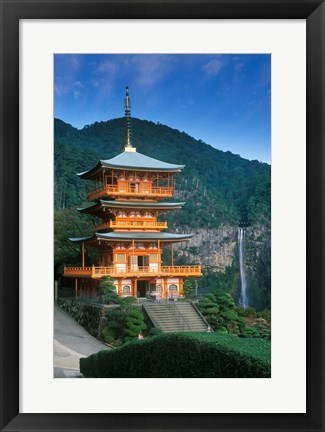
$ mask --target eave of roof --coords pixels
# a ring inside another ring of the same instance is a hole
[[[105,167],[109,168],[118,169],[145,171],[164,172],[180,172],[186,165],[178,165],[164,162],[150,157],[137,152],[136,151],[132,152],[125,151],[110,159],[104,160],[100,160],[95,167],[87,171],[76,174],[80,177],[85,179],[89,177],[94,173],[101,167]]]
[[[126,240],[139,240],[146,241],[159,240],[163,242],[166,241],[176,241],[174,242],[180,241],[187,240],[194,236],[191,234],[178,234],[155,232],[110,232],[108,233],[96,233],[97,238],[100,239],[115,241]]]
[[[96,239],[96,236],[94,235],[90,235],[92,236],[81,237],[73,238],[69,238],[69,241],[74,242],[78,242],[94,240]]]
[[[159,209],[180,209],[186,202],[180,202],[176,203],[170,202],[156,202],[134,201],[114,201],[100,200],[89,207],[83,208],[77,208],[78,212],[85,213],[93,211],[102,207],[123,208],[138,208]]]
[[[97,240],[117,241],[134,240],[148,241],[159,240],[162,242],[179,242],[189,240],[194,234],[175,234],[171,233],[147,232],[118,232],[100,233],[96,232],[94,235],[85,237],[69,238],[70,241],[76,243],[85,241],[86,242]]]

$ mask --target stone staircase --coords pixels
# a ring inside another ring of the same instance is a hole
[[[144,310],[155,327],[158,327],[163,332],[206,332],[208,329],[208,325],[192,303],[188,302],[171,302],[167,303],[147,303],[143,304]]]

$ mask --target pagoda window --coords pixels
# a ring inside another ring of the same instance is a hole
[[[145,192],[149,193],[151,189],[151,184],[147,182],[143,182],[142,185],[142,191]]]
[[[156,287],[156,292],[161,292],[162,286],[163,285],[157,284]]]
[[[141,267],[147,267],[149,264],[149,260],[147,255],[143,255],[145,256],[138,256],[138,265]]]
[[[158,254],[150,254],[149,257],[150,263],[154,263],[158,262]]]
[[[127,285],[126,285],[124,286],[123,287],[123,293],[126,294],[131,293],[131,287]]]
[[[119,263],[125,263],[126,261],[126,254],[122,254],[118,253],[117,255],[116,253],[116,262]]]
[[[130,192],[139,192],[140,187],[140,183],[138,182],[133,181],[131,182],[130,183]]]
[[[173,284],[169,285],[169,291],[177,291],[177,285]]]
[[[119,181],[118,184],[118,188],[120,192],[126,192],[127,190],[127,182],[123,181]]]

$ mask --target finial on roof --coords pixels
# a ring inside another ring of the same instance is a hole
[[[132,136],[131,117],[131,102],[129,96],[129,90],[128,86],[126,86],[125,107],[125,146],[124,151],[133,152],[137,151],[136,150],[132,145],[131,140]]]

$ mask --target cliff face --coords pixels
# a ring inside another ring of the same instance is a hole
[[[185,256],[189,261],[199,263],[204,266],[213,267],[215,271],[224,271],[226,267],[231,265],[235,257],[238,257],[238,226],[223,225],[217,229],[210,229],[200,228],[193,230],[189,229],[184,231],[192,232],[194,235],[188,244],[178,244],[175,248],[180,256]],[[257,262],[266,248],[270,248],[271,240],[270,229],[264,225],[256,225],[245,228],[245,245],[246,263],[248,270],[254,271]]]
[[[177,251],[180,256],[185,256],[188,260],[202,264],[204,266],[210,266],[215,268],[215,271],[224,271],[227,266],[231,265],[236,252],[237,240],[237,227],[224,225],[217,229],[212,229],[198,228],[194,230],[189,229],[188,231],[195,234],[188,244],[181,244],[177,246]]]

